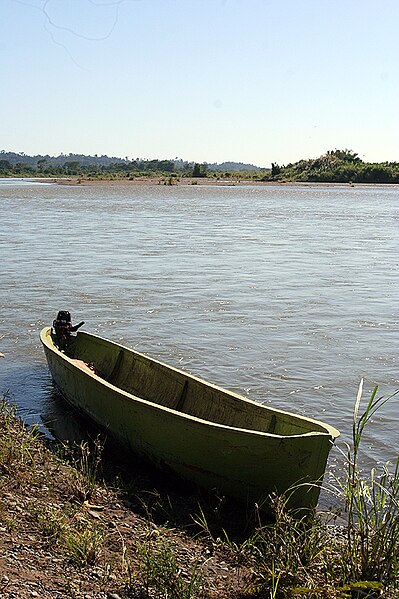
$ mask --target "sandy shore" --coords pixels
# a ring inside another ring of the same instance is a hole
[[[35,179],[39,182],[68,186],[103,186],[110,187],[153,186],[157,185],[170,186],[221,186],[225,187],[240,186],[255,186],[259,187],[268,186],[286,186],[311,187],[323,187],[327,186],[342,187],[367,187],[376,186],[376,184],[331,183],[312,182],[268,181],[263,181],[248,179],[242,179],[236,178],[232,179],[202,178],[197,178],[183,177],[179,178],[159,177],[139,177],[132,179],[93,179],[81,177],[55,178]],[[380,185],[392,187],[395,184],[382,184]]]
[[[78,185],[85,186],[125,186],[127,187],[141,185],[152,186],[152,185],[175,186],[194,186],[198,185],[207,186],[225,186],[248,185],[257,185],[261,186],[273,184],[283,184],[278,182],[267,182],[239,179],[232,180],[209,178],[174,178],[169,183],[169,178],[155,177],[139,177],[131,180],[127,179],[89,179],[82,177],[74,178],[59,178],[37,179],[38,182],[53,183],[59,185],[74,186]]]

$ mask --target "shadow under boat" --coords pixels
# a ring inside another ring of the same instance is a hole
[[[229,531],[236,539],[240,539],[247,529],[250,522],[258,523],[258,516],[246,511],[241,504],[229,497],[221,496],[216,489],[206,490],[178,476],[166,465],[160,469],[144,456],[140,456],[130,451],[103,428],[67,402],[55,383],[51,383],[41,416],[42,422],[53,439],[50,444],[55,450],[60,449],[59,444],[66,446],[71,453],[85,443],[95,454],[95,444],[102,446],[100,476],[105,483],[113,488],[117,487],[121,492],[125,505],[143,516],[150,516],[157,524],[172,523],[198,535],[198,528],[193,525],[193,517],[202,510],[210,521],[217,519],[216,529]]]

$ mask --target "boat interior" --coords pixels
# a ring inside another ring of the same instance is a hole
[[[96,336],[80,331],[76,336],[72,338],[66,353],[79,366],[89,365],[95,375],[99,376],[112,385],[136,397],[206,421],[238,428],[278,435],[301,435],[312,432],[329,434],[328,430],[321,424],[305,418],[278,411],[263,404],[246,399],[201,380],[189,374],[168,366],[141,354]]]

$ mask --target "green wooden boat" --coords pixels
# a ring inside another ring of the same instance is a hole
[[[339,432],[334,428],[321,422],[275,409],[228,391],[118,344],[82,331],[72,338],[65,354],[56,347],[51,327],[45,327],[40,335],[52,377],[66,399],[136,453],[147,456],[158,465],[166,465],[179,475],[205,488],[214,488],[241,501],[261,505],[272,492],[282,493],[298,485],[290,496],[289,505],[294,508],[314,507],[317,503],[320,483],[325,471],[329,451]]]

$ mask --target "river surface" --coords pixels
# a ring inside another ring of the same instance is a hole
[[[353,409],[360,378],[365,378],[365,399],[376,384],[383,395],[398,390],[399,292],[398,264],[399,248],[399,186],[391,186],[160,186],[61,186],[0,179],[0,350],[6,357],[0,360],[0,393],[8,389],[24,419],[31,423],[71,417],[61,412],[38,338],[41,327],[51,324],[59,309],[71,310],[74,322],[85,320],[85,329],[115,340],[227,388],[273,406],[326,421],[341,430],[343,442],[350,439]],[[380,411],[369,426],[364,449],[370,464],[394,458],[399,452],[399,395]]]

